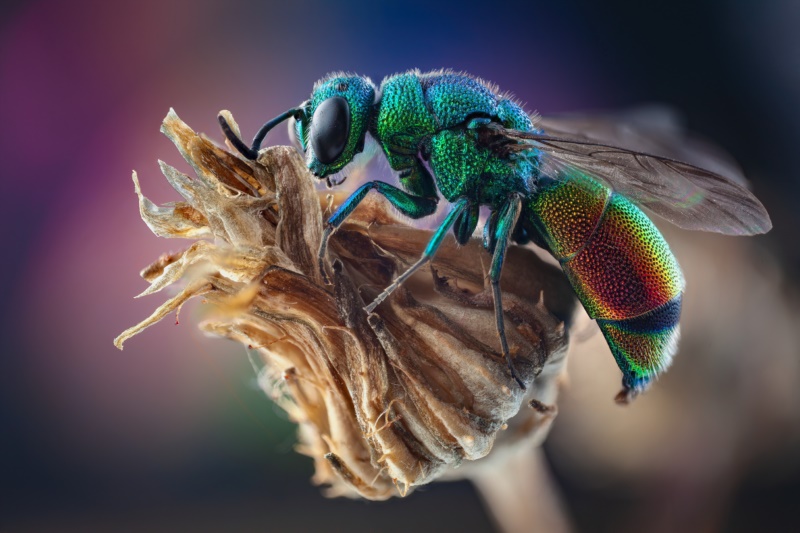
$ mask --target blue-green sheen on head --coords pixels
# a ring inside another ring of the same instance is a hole
[[[315,84],[311,97],[307,105],[304,119],[298,122],[296,130],[300,143],[306,151],[307,166],[312,173],[321,178],[329,176],[339,171],[352,161],[356,154],[362,151],[375,99],[376,88],[368,78],[340,73],[327,76]],[[339,141],[345,145],[339,153]],[[315,117],[318,123],[315,127]]]

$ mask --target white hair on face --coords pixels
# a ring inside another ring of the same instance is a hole
[[[351,161],[340,170],[326,177],[334,187],[342,183],[347,176],[364,168],[370,161],[380,150],[379,145],[369,133],[365,133],[365,138],[364,149],[353,157]],[[307,161],[311,161],[313,156],[310,145],[307,155]]]

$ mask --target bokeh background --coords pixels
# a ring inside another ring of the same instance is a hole
[[[800,179],[800,4],[792,1],[713,1],[645,3],[578,1],[393,2],[128,1],[5,1],[0,8],[0,83],[3,280],[0,371],[0,529],[4,531],[245,531],[405,531],[490,530],[494,526],[468,483],[433,484],[402,501],[379,503],[327,500],[309,482],[312,461],[293,452],[294,428],[262,395],[241,346],[202,337],[195,328],[203,306],[186,307],[178,325],[164,321],[117,351],[110,342],[120,331],[146,317],[160,301],[159,296],[133,300],[146,285],[136,273],[163,252],[186,244],[156,239],[139,219],[130,173],[137,169],[145,194],[158,203],[177,199],[158,171],[157,158],[184,169],[178,152],[157,130],[170,106],[192,127],[221,141],[215,114],[230,108],[245,133],[306,98],[314,81],[331,70],[351,70],[374,78],[409,69],[455,68],[492,80],[542,114],[623,108],[649,102],[667,103],[683,112],[688,126],[735,154],[772,216],[776,229],[763,238],[735,239],[665,229],[687,271],[686,339],[672,372],[628,410],[612,405],[619,378],[614,363],[591,330],[580,331],[561,411],[544,451],[573,523],[581,531],[797,531],[800,526],[800,397],[797,288]],[[287,142],[282,130],[269,143]]]

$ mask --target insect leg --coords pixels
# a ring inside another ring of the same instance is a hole
[[[523,390],[527,389],[516,371],[512,361],[505,333],[501,294],[499,283],[507,247],[521,211],[522,195],[515,195],[506,204],[498,221],[494,236],[494,251],[490,271],[490,279],[493,296],[497,331],[501,342],[502,351],[512,376]]]
[[[392,185],[378,181],[372,181],[364,184],[351,194],[329,218],[323,233],[318,254],[319,269],[324,283],[330,283],[325,266],[325,259],[328,240],[333,232],[340,226],[366,196],[369,191],[374,189],[387,198],[389,202],[403,214],[413,219],[421,218],[434,213],[438,202],[438,198],[429,198],[411,195]]]
[[[496,210],[491,212],[484,225],[483,238],[483,247],[491,254],[493,253],[495,248],[496,230],[498,219],[499,211]]]
[[[451,228],[456,220],[464,211],[468,205],[467,200],[462,198],[455,203],[441,225],[432,236],[421,258],[398,277],[369,305],[364,309],[369,313],[373,312],[376,307],[382,302],[407,279],[417,270],[433,258],[444,237]]]
[[[454,234],[459,245],[464,245],[468,243],[476,227],[479,220],[479,205],[476,203],[469,205],[459,218],[454,222]]]

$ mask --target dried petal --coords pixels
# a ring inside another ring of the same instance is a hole
[[[516,385],[499,350],[491,294],[485,285],[488,256],[476,240],[460,248],[447,239],[429,270],[417,273],[369,316],[362,308],[419,256],[431,234],[399,223],[381,200],[366,201],[331,238],[330,253],[334,274],[334,287],[323,286],[316,264],[322,224],[321,198],[295,149],[282,146],[261,151],[258,162],[244,161],[196,134],[171,111],[161,127],[198,174],[195,180],[162,163],[162,172],[186,201],[158,208],[143,196],[134,177],[142,217],[156,235],[167,237],[213,237],[213,241],[199,241],[180,253],[163,256],[141,273],[152,285],[141,295],[154,293],[180,280],[187,287],[146,320],[115,339],[117,346],[201,292],[216,311],[200,327],[205,331],[247,344],[263,364],[258,380],[264,389],[299,425],[300,451],[315,459],[314,483],[330,485],[329,495],[359,496],[380,501],[442,476],[468,475],[487,464],[483,458],[499,443],[505,446],[535,445],[542,441],[556,412],[554,404],[567,350],[566,324],[577,302],[560,270],[526,249],[514,247],[509,251],[502,283],[507,332],[518,372],[530,386],[527,395]]]

